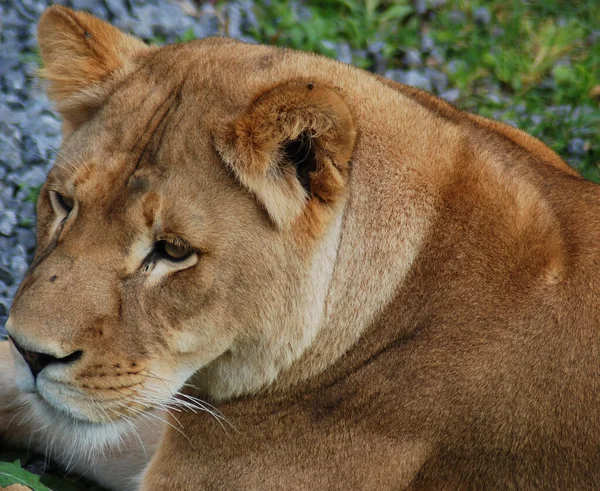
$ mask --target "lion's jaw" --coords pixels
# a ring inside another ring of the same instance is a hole
[[[147,49],[136,45],[130,48],[137,54],[119,68],[101,104],[92,111],[87,106],[74,118],[74,107],[85,98],[85,88],[73,96],[55,96],[67,122],[65,143],[38,201],[38,246],[35,259],[13,302],[8,332],[21,349],[51,357],[54,361],[40,371],[33,382],[20,362],[21,387],[35,391],[61,415],[87,423],[110,423],[136,417],[155,408],[178,404],[174,397],[192,375],[202,394],[217,401],[254,392],[268,386],[308,348],[321,327],[328,288],[335,264],[346,194],[344,190],[355,133],[349,110],[334,90],[310,83],[283,84],[253,102],[257,88],[246,87],[233,107],[222,107],[220,96],[199,98],[198,93],[219,81],[213,65],[189,51]],[[181,262],[157,254],[156,244],[176,236],[194,253]],[[316,168],[306,171],[311,186],[301,183],[292,165],[306,165],[307,151]],[[58,214],[56,201],[69,198],[74,204],[69,213]],[[44,46],[44,33],[51,19],[40,22],[42,53],[58,45]],[[261,118],[277,117],[277,126],[265,125]],[[93,87],[94,104],[103,90]],[[51,79],[53,57],[45,65]],[[72,14],[57,8],[59,17]],[[296,154],[288,149],[297,140]],[[301,110],[284,113],[297,104]],[[92,22],[85,15],[76,22]],[[247,148],[259,144],[262,151]]]

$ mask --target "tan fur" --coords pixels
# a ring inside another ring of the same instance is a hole
[[[600,193],[539,141],[513,128],[463,112],[425,93],[315,55],[215,38],[159,48],[148,48],[90,16],[53,6],[41,17],[39,38],[51,93],[67,124],[63,147],[39,197],[37,255],[16,296],[7,329],[20,348],[61,358],[82,351],[77,361],[48,365],[34,380],[22,356],[14,349],[15,371],[8,359],[10,342],[0,346],[0,438],[22,445],[28,441],[79,473],[91,468],[94,477],[114,490],[221,489],[594,489],[600,486],[599,320]],[[156,241],[189,245],[195,253],[178,264],[152,254]],[[219,407],[227,422],[206,412],[172,411],[193,395]],[[54,191],[76,200],[68,219],[51,199]],[[21,425],[5,425],[22,409],[27,416]],[[77,448],[109,449],[87,456]]]

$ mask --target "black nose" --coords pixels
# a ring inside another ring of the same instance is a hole
[[[11,340],[15,347],[29,366],[34,378],[47,366],[51,364],[68,364],[77,360],[82,356],[82,351],[76,351],[65,357],[57,358],[49,354],[32,351],[26,349],[21,346],[11,337]]]

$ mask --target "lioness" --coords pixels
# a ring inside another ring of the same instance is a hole
[[[64,144],[39,198],[37,254],[15,298],[7,328],[11,341],[1,344],[0,433],[3,442],[30,446],[115,490],[282,489],[599,489],[600,481],[600,188],[582,179],[540,141],[510,127],[463,112],[427,94],[320,56],[214,38],[160,48],[150,47],[87,14],[55,5],[45,12],[39,24],[39,40],[49,92],[64,120]]]

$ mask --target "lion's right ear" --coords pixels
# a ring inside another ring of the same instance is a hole
[[[275,225],[283,229],[291,227],[303,213],[316,231],[327,220],[335,206],[345,196],[350,167],[349,162],[353,152],[357,134],[353,116],[341,93],[325,84],[309,80],[282,83],[259,95],[242,114],[215,135],[215,145],[225,163],[231,168],[241,183],[254,194]]]
[[[43,65],[40,75],[48,81],[48,94],[55,103],[64,120],[64,131],[68,133],[87,120],[104,101],[110,90],[110,82],[117,71],[126,69],[133,56],[143,50],[150,49],[141,41],[123,33],[114,27],[85,12],[77,12],[59,5],[54,5],[43,13],[38,26],[38,39]]]

